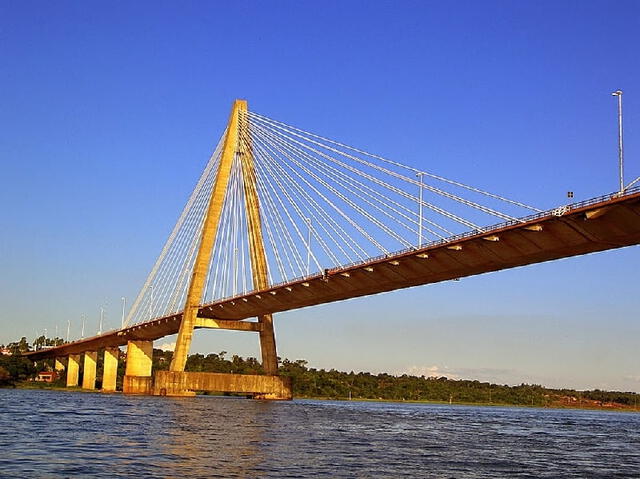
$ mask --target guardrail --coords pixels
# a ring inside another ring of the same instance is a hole
[[[326,269],[327,272],[332,273],[397,256],[422,249],[449,244],[477,235],[486,234],[512,226],[533,221],[551,216],[561,216],[571,211],[592,205],[640,193],[640,184],[623,192],[618,192],[607,194],[532,214],[527,216],[499,223],[482,228],[468,231],[442,239],[429,242],[422,245],[403,249],[389,254],[372,257],[365,260],[357,261]],[[265,290],[255,290],[231,296],[220,298],[208,304],[232,301],[250,295],[287,286],[294,283],[322,278],[324,274],[319,271],[309,275],[292,278],[286,281],[275,283]]]

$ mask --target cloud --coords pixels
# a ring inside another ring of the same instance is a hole
[[[170,343],[165,343],[159,346],[159,350],[160,349],[163,351],[174,351],[176,344],[176,342],[172,342]]]
[[[428,366],[420,366],[414,365],[396,373],[399,375],[406,374],[415,376],[436,377],[445,377],[456,380],[465,379],[483,381],[487,381],[495,383],[520,384],[523,380],[523,375],[512,369],[486,368],[452,368],[445,366],[434,365]]]
[[[399,374],[407,374],[413,376],[438,377],[446,376],[447,378],[454,379],[461,379],[458,375],[449,368],[445,366],[443,367],[435,365],[429,366],[417,366],[415,365],[410,367],[405,370],[398,373]]]

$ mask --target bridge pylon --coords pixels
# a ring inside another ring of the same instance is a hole
[[[179,391],[188,386],[193,373],[184,373],[187,357],[193,337],[194,327],[207,327],[207,318],[198,318],[198,312],[202,302],[203,292],[210,262],[219,227],[234,162],[238,161],[241,166],[247,223],[249,254],[254,289],[259,290],[269,287],[267,259],[266,259],[260,212],[260,202],[256,187],[257,179],[254,165],[253,150],[247,117],[247,100],[236,99],[233,104],[226,131],[221,158],[216,173],[200,235],[200,241],[189,285],[170,370],[171,374],[170,384],[166,384],[168,375],[155,376],[154,392],[158,394],[189,394],[189,390]],[[259,332],[263,370],[267,376],[276,376],[278,367],[272,314],[258,316],[258,327],[254,328]],[[255,394],[259,397],[270,399],[290,399],[291,393],[289,383],[283,378],[265,379],[268,384],[257,388],[264,392]],[[224,329],[218,321],[214,327]],[[277,387],[271,388],[267,385],[276,383]],[[219,384],[227,385],[230,381],[223,381]],[[264,389],[275,389],[271,394]]]

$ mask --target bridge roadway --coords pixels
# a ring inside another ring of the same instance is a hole
[[[505,269],[633,245],[640,244],[640,188],[635,188],[622,195],[613,194],[542,213],[480,231],[467,233],[418,249],[407,250],[364,262],[326,270],[322,273],[203,305],[200,309],[197,327],[215,327],[259,332],[260,325],[252,321],[243,321],[248,318],[415,286],[434,283]],[[110,347],[126,345],[129,340],[155,340],[178,332],[182,313],[178,313],[45,350],[27,353],[33,359],[52,358]]]

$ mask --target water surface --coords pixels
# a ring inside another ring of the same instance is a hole
[[[533,478],[582,477],[597,478],[640,477],[640,414],[591,411],[334,401],[265,402],[223,397],[170,398],[111,395],[57,391],[0,389],[0,478],[121,477],[156,478],[259,477],[417,477],[460,478],[528,477]]]

